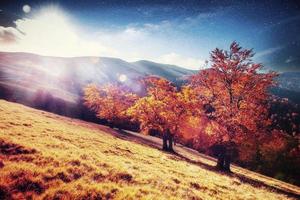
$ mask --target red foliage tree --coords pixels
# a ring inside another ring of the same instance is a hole
[[[211,52],[211,60],[212,64],[211,68],[201,71],[197,74],[191,77],[190,82],[191,85],[199,95],[199,97],[205,104],[204,108],[211,118],[216,120],[221,126],[225,127],[225,130],[219,139],[218,154],[218,162],[217,167],[224,170],[230,170],[230,165],[234,143],[238,143],[243,142],[244,135],[253,134],[258,133],[260,129],[264,128],[269,125],[267,100],[269,96],[268,89],[274,85],[274,78],[277,74],[272,72],[268,73],[258,73],[263,66],[252,61],[253,54],[252,50],[244,49],[239,46],[235,41],[230,46],[230,50],[221,50],[217,48]]]
[[[195,101],[198,98],[192,98],[193,95],[195,95],[192,91],[190,87],[183,87],[179,92],[177,89],[172,83],[162,78],[151,76],[144,79],[143,81],[147,89],[147,95],[136,102],[132,107],[128,109],[128,115],[132,117],[135,120],[140,122],[141,130],[143,130],[147,133],[151,130],[160,133],[163,139],[163,150],[173,151],[173,141],[174,135],[178,134],[180,124],[187,116],[195,114],[198,110],[195,108],[199,106],[199,102]]]
[[[84,88],[84,104],[90,109],[94,111],[98,118],[105,119],[109,122],[111,127],[117,126],[124,121],[129,121],[128,117],[126,114],[126,110],[133,105],[138,98],[136,94],[131,93],[128,89],[117,84],[109,84],[98,86],[94,84],[91,84]]]

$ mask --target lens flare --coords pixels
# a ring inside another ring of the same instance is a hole
[[[31,7],[28,5],[24,5],[22,9],[23,9],[23,12],[28,13],[31,11]]]
[[[125,74],[121,74],[119,77],[119,81],[121,82],[125,82],[127,80],[127,76]]]

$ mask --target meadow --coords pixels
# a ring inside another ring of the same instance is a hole
[[[257,174],[234,166],[233,170],[234,174],[248,174],[254,181],[246,181],[238,176],[221,173],[213,169],[214,161],[209,159],[199,158],[182,150],[180,156],[163,152],[154,146],[143,144],[143,139],[130,140],[125,137],[121,137],[117,131],[104,126],[73,119],[34,109],[18,104],[0,100],[0,199],[201,199],[205,200],[218,199],[272,199],[277,200],[296,199],[300,192],[299,188],[273,179],[262,178]],[[258,184],[257,179],[264,180],[265,184]],[[296,195],[288,195],[292,192]]]

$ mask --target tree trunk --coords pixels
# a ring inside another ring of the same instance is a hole
[[[168,138],[166,133],[164,133],[163,136],[162,140],[163,138],[163,150],[166,151],[168,150],[168,147],[167,142]]]
[[[111,122],[109,122],[109,127],[113,129],[114,128],[114,124]]]
[[[217,165],[216,167],[221,170],[224,170],[224,166],[225,168],[224,164],[225,160],[226,149],[224,145],[222,144],[221,143],[218,147],[217,151],[218,157]]]
[[[230,170],[231,156],[229,151],[225,156],[224,161],[224,169],[223,167],[224,171],[230,172],[232,170]]]
[[[224,162],[225,158],[224,154],[220,154],[218,155],[217,166],[216,167],[221,170],[225,169],[224,168]]]
[[[118,122],[115,126],[120,132],[122,129],[122,128],[121,124],[118,124]]]
[[[218,155],[217,168],[224,171],[228,172],[232,171],[230,169],[230,167],[232,156],[233,151],[232,146],[228,146],[231,144],[226,144],[222,143],[224,144],[220,144],[218,148]]]
[[[169,133],[168,136],[168,140],[169,144],[168,147],[168,151],[173,152],[174,152],[173,145],[173,135]]]

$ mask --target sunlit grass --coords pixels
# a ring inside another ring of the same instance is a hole
[[[275,192],[263,187],[255,187],[247,183],[242,182],[237,178],[224,175],[181,160],[175,156],[147,146],[120,139],[111,134],[112,130],[106,127],[64,117],[36,110],[20,105],[0,100],[0,139],[1,143],[0,160],[0,195],[12,195],[13,198],[18,199],[31,196],[40,199],[95,199],[99,198],[106,199],[219,199],[289,199],[289,197]]]

